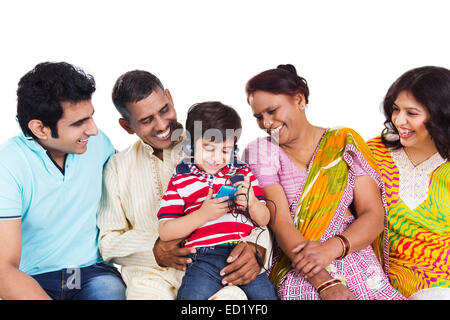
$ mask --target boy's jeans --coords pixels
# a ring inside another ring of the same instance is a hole
[[[125,299],[125,291],[126,287],[119,272],[115,267],[102,263],[97,263],[90,266],[79,268],[70,268],[57,271],[34,275],[32,276],[40,285],[52,299],[59,300],[121,300]]]
[[[220,270],[224,268],[229,263],[225,262],[234,246],[225,245],[196,248],[197,253],[189,255],[193,262],[188,266],[179,289],[177,299],[180,300],[206,300],[223,287],[221,283],[223,276],[220,276]],[[266,273],[261,273],[249,284],[238,286],[246,293],[248,300],[278,300],[272,283],[268,279]]]

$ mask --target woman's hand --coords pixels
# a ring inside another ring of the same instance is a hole
[[[348,287],[341,283],[335,285],[322,290],[319,294],[322,300],[354,300],[355,298],[353,294]],[[323,284],[333,279],[328,272],[323,268],[318,274],[308,280],[315,288],[319,288]]]
[[[330,265],[332,261],[342,254],[342,246],[338,239],[332,238],[324,242],[320,243],[316,241],[305,241],[296,246],[292,251],[295,255],[294,259],[292,259],[292,265],[296,272],[305,278],[310,278],[317,274],[319,271],[324,269]]]
[[[334,286],[322,291],[320,294],[321,299],[324,300],[355,300],[355,298],[353,294],[348,288],[348,287],[342,284],[337,284],[339,285]]]

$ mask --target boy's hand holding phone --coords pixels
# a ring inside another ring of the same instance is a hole
[[[250,209],[255,203],[259,201],[256,197],[254,193],[253,188],[251,188],[250,179],[247,175],[243,181],[239,181],[235,183],[234,184],[233,186],[237,187],[241,186],[240,187],[236,193],[235,192],[236,199],[235,203],[239,206],[245,208],[243,209],[247,208],[247,203]],[[247,202],[247,198],[248,196],[248,200]]]
[[[236,186],[241,185],[242,187],[237,191],[235,195],[237,199],[235,202],[237,205],[241,206],[245,209],[248,204],[248,211],[250,216],[257,225],[262,226],[266,226],[270,218],[270,214],[265,204],[260,201],[255,195],[252,187],[251,186],[250,179],[247,175],[243,181],[237,182],[233,185]]]
[[[201,213],[206,221],[209,221],[217,219],[221,217],[229,211],[229,207],[228,202],[229,197],[227,196],[219,198],[213,198],[213,191],[210,187],[208,194],[203,203],[200,209]]]

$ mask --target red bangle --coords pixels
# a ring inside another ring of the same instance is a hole
[[[326,281],[323,283],[316,289],[319,294],[325,290],[338,284],[340,284],[342,283],[341,280],[337,279],[332,279],[327,281]]]
[[[339,234],[334,237],[336,237],[340,240],[343,246],[343,252],[341,256],[338,258],[342,258],[341,259],[348,255],[350,253],[351,247],[350,240],[349,242],[348,238],[341,234]]]

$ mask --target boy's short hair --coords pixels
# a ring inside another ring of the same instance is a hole
[[[194,104],[188,111],[185,129],[186,129],[192,148],[198,138],[208,139],[215,142],[222,142],[231,138],[234,138],[236,143],[240,136],[242,128],[241,119],[235,109],[218,101],[211,101]]]

